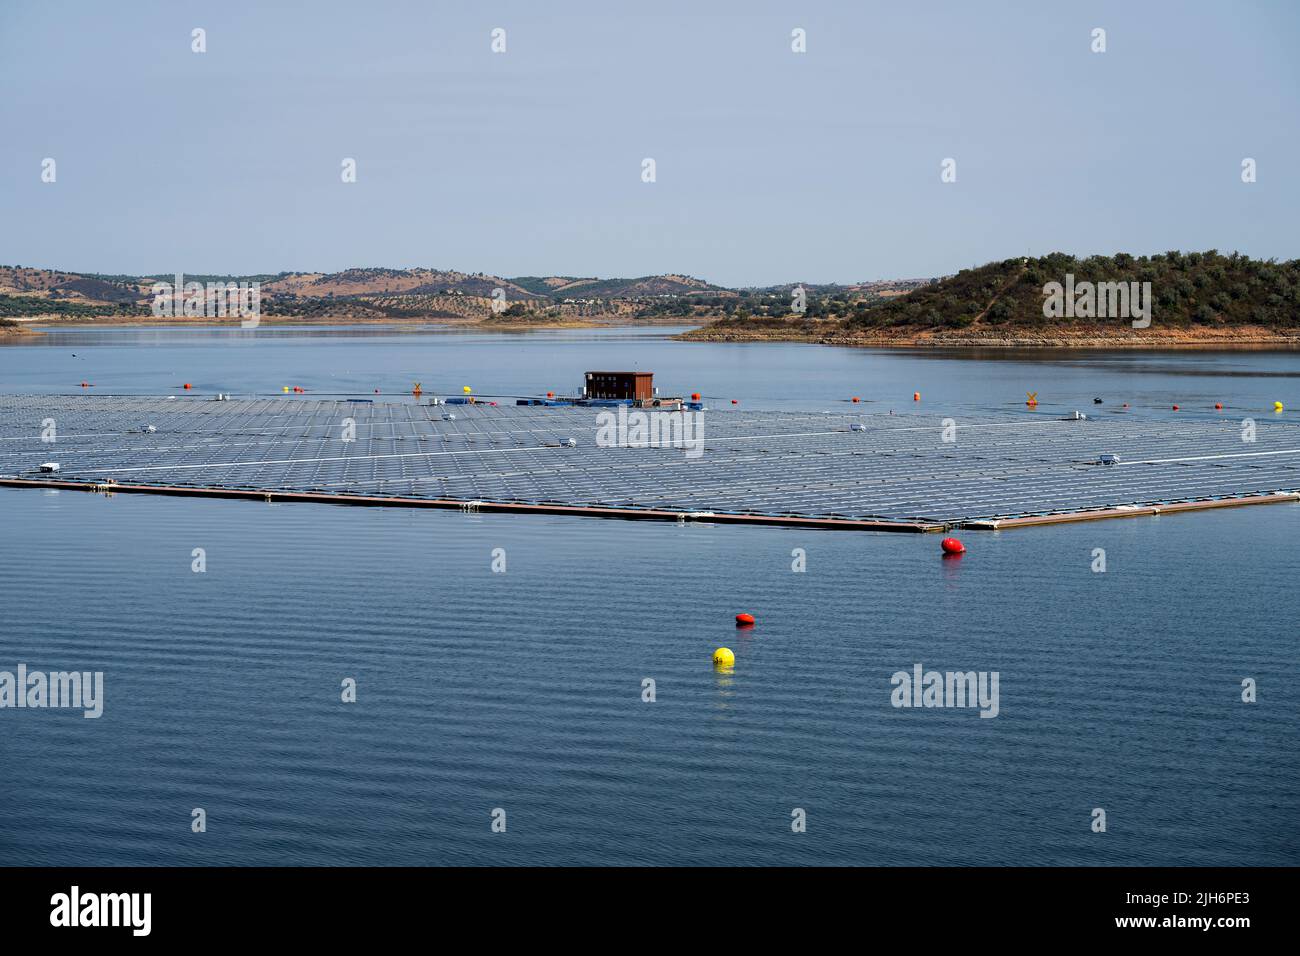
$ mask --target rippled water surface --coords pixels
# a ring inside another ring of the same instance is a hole
[[[257,503],[0,489],[0,669],[104,671],[104,716],[88,721],[75,711],[0,709],[0,863],[371,863],[1295,864],[1300,858],[1300,704],[1296,644],[1299,509],[1286,505],[968,535],[964,559],[941,561],[934,537]],[[702,390],[718,401],[827,407],[852,394],[903,410],[916,389],[935,407],[1020,406],[1027,388],[1054,409],[1101,397],[1150,415],[1178,400],[1194,415],[1216,400],[1247,408],[1296,398],[1297,358],[1284,353],[1022,355],[1011,360],[778,345],[682,345],[649,331],[562,332],[535,336],[273,332],[250,340],[221,331],[59,331],[42,344],[0,348],[0,392],[73,391],[166,392],[184,380],[208,390],[272,392],[289,383],[318,393],[460,387],[505,394],[569,387],[586,367],[652,368],[666,391]],[[890,676],[919,662],[932,669],[1000,672],[1000,712],[892,708]],[[720,644],[735,649],[735,671],[715,672],[709,657]],[[207,833],[190,832],[193,808],[207,810]],[[341,681],[357,680],[357,703],[340,702]],[[1241,702],[1245,677],[1258,681],[1258,703]],[[807,810],[807,833],[791,832],[792,809]],[[749,632],[732,626],[738,610],[759,618]],[[493,808],[506,810],[507,832],[491,833]],[[1107,833],[1089,828],[1096,807],[1107,811]],[[1092,572],[1094,548],[1106,549],[1107,572]],[[792,572],[793,550],[806,551],[807,572]],[[506,573],[490,569],[496,548],[505,549]],[[192,571],[194,548],[205,550],[206,572]],[[644,679],[655,681],[655,703],[642,702]]]

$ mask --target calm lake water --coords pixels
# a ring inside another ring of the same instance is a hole
[[[941,561],[934,537],[215,501],[0,489],[0,669],[104,671],[104,716],[88,721],[77,711],[0,709],[0,864],[1294,864],[1300,861],[1300,675],[1296,647],[1299,508],[1283,505],[964,536],[971,553]],[[32,392],[169,393],[185,381],[206,392],[382,393],[397,399],[419,380],[427,395],[461,390],[506,395],[573,389],[586,368],[652,369],[664,394],[702,391],[714,406],[834,408],[858,394],[872,411],[908,411],[919,389],[926,409],[983,407],[1024,415],[1024,392],[1039,391],[1040,413],[1072,407],[1150,415],[1211,415],[1213,402],[1262,415],[1275,399],[1300,408],[1300,357],[1286,353],[1028,353],[1002,357],[668,341],[661,329],[508,334],[117,329],[53,332],[38,343],[0,347],[0,392]],[[1001,713],[891,707],[891,675],[919,663],[937,670],[998,671]],[[736,652],[734,672],[715,672],[709,657],[722,644]],[[207,811],[207,833],[191,833],[192,809]],[[340,702],[343,679],[356,679],[357,703]],[[1107,811],[1107,833],[1091,832],[1094,807]],[[1245,677],[1258,682],[1258,702],[1241,702]],[[759,618],[754,630],[735,630],[739,610]],[[505,809],[506,833],[491,832],[493,808]],[[1092,572],[1094,548],[1106,549],[1107,572]],[[806,810],[807,832],[791,832],[794,809]],[[791,572],[794,548],[806,552],[807,572]],[[491,571],[496,548],[505,549],[506,573]],[[205,550],[206,572],[192,571],[194,548]],[[642,702],[644,679],[655,681],[655,702]]]

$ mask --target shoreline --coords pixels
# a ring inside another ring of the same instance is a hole
[[[912,329],[893,332],[845,333],[840,330],[788,329],[773,328],[746,330],[705,326],[674,336],[681,341],[751,343],[760,342],[792,342],[843,347],[921,349],[1029,349],[1037,348],[1089,350],[1166,349],[1288,350],[1300,348],[1300,331],[1280,332],[1257,326],[1243,326],[1222,328],[1178,328],[1134,330],[1094,327],[1032,331],[986,329],[978,331]]]
[[[789,342],[851,348],[1009,350],[1038,349],[1105,350],[1204,350],[1279,351],[1300,350],[1300,331],[1281,332],[1258,326],[1147,329],[1137,330],[1098,326],[1048,329],[1039,331],[986,328],[981,330],[911,329],[882,332],[847,333],[840,329],[759,326],[750,328],[704,325],[671,336],[673,341],[745,344]],[[337,316],[312,318],[263,316],[258,327],[294,328],[359,326],[398,333],[413,333],[435,329],[448,331],[518,333],[554,330],[597,329],[649,329],[681,327],[682,322],[571,321],[529,323],[433,316],[407,319]],[[43,317],[23,318],[13,327],[0,328],[0,342],[30,341],[48,331],[106,328],[240,329],[239,319],[204,319],[178,320],[173,317],[114,316],[96,320]]]
[[[661,322],[592,321],[530,322],[502,322],[489,319],[469,319],[459,316],[437,316],[402,318],[349,317],[337,316],[304,318],[299,317],[261,316],[258,327],[370,326],[398,331],[416,331],[434,327],[485,332],[543,331],[549,329],[613,328],[660,328],[679,327],[686,324],[679,320]],[[0,337],[10,334],[15,336],[35,334],[57,329],[136,328],[241,328],[239,319],[234,317],[220,318],[198,317],[191,319],[145,316],[117,316],[95,319],[43,316],[14,319],[19,325],[14,328],[0,328]]]

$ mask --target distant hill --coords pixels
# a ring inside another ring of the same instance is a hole
[[[494,308],[503,296],[514,325],[531,321],[572,322],[599,318],[618,321],[665,320],[662,303],[687,295],[716,299],[736,295],[732,291],[689,276],[670,275],[607,279],[571,276],[506,278],[487,274],[431,269],[354,268],[334,273],[286,273],[245,276],[186,274],[186,281],[209,282],[257,281],[260,285],[262,312],[266,317],[305,321],[463,320],[500,319]],[[0,266],[0,317],[137,318],[150,319],[154,283],[173,281],[172,275],[114,276],[75,273],[16,266]]]
[[[541,280],[549,285],[551,297],[581,299],[622,299],[700,294],[727,294],[731,291],[696,278],[682,275],[660,275],[626,279],[573,279],[558,285],[551,285],[553,280]]]
[[[1300,260],[1281,262],[1210,252],[1172,252],[1141,257],[1124,254],[1081,258],[1057,252],[1040,258],[1010,259],[969,269],[919,288],[908,295],[852,311],[846,318],[846,329],[896,327],[967,328],[973,326],[1014,326],[1087,325],[1112,320],[1106,316],[1072,315],[1044,316],[1045,286],[1054,282],[1064,285],[1070,275],[1075,288],[1087,283],[1150,283],[1153,323],[1177,326],[1227,326],[1256,325],[1300,328]]]
[[[1154,338],[1190,329],[1230,338],[1233,330],[1253,329],[1300,338],[1300,262],[1257,259],[1214,251],[1080,257],[1063,254],[995,261],[944,277],[868,281],[846,284],[791,283],[733,290],[682,274],[616,278],[561,276],[506,277],[439,269],[354,268],[334,273],[284,273],[241,277],[189,274],[189,281],[259,281],[262,316],[271,321],[328,322],[487,322],[490,328],[621,323],[654,323],[702,326],[686,337],[724,339],[792,338],[836,343],[911,339],[936,344],[1048,343],[1055,339],[1136,337],[1128,321],[1111,316],[1079,314],[1044,315],[1044,289],[1050,284],[1149,284]],[[100,275],[0,265],[0,318],[128,321],[151,320],[152,286],[172,276]]]
[[[1080,257],[1062,253],[992,262],[935,280],[920,281],[901,294],[868,293],[864,286],[857,295],[846,287],[818,287],[804,314],[795,314],[787,297],[771,296],[768,307],[739,309],[684,337],[715,340],[800,339],[833,343],[1000,344],[1123,344],[1123,340],[1204,342],[1263,341],[1300,338],[1300,260],[1279,262],[1213,251]],[[1098,311],[1103,283],[1110,302],[1121,283],[1130,294],[1135,282],[1139,296],[1149,290],[1150,326],[1134,328],[1136,299],[1126,316]],[[1075,290],[1073,306],[1045,315],[1053,282],[1061,287],[1055,303],[1063,307],[1067,288]]]
[[[494,289],[502,288],[510,300],[534,298],[536,294],[506,279],[486,275],[424,269],[402,270],[368,268],[352,269],[330,274],[312,273],[294,273],[282,275],[262,283],[263,294],[308,297],[342,297],[376,295],[423,295],[456,294],[491,298]]]

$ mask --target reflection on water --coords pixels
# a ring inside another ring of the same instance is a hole
[[[982,363],[1035,364],[1149,375],[1300,378],[1300,347],[1280,347],[1251,343],[1229,348],[1200,349],[1126,350],[1039,348],[992,349],[986,348],[953,349],[899,350],[910,356],[945,361],[973,361]],[[1267,358],[1276,358],[1282,367],[1275,367]],[[1246,354],[1252,361],[1239,362]],[[1267,357],[1262,363],[1252,360]]]
[[[543,330],[526,333],[484,333],[465,328],[356,326],[278,327],[254,329],[182,327],[59,329],[0,345],[0,392],[80,393],[83,380],[91,393],[167,394],[190,381],[193,394],[280,395],[286,386],[302,388],[306,397],[381,395],[403,400],[420,381],[426,396],[459,395],[466,384],[478,394],[512,397],[577,392],[588,369],[651,370],[662,395],[703,394],[713,411],[756,406],[843,411],[855,395],[864,414],[970,408],[1023,411],[1026,392],[1038,392],[1040,415],[1081,411],[1116,414],[1127,403],[1133,411],[1162,416],[1178,403],[1184,416],[1210,413],[1218,402],[1230,412],[1300,406],[1300,394],[1291,392],[1300,370],[1296,351],[1246,351],[1076,352],[1057,349],[886,350],[829,347],[802,343],[694,343],[670,338],[685,327],[617,327]]]
[[[620,338],[660,338],[687,330],[692,326],[615,326],[586,329],[547,329],[487,332],[467,324],[427,323],[405,324],[322,325],[264,325],[254,329],[246,329],[237,324],[222,326],[151,325],[147,326],[109,326],[100,328],[28,325],[41,333],[5,341],[4,345],[57,347],[103,345],[159,345],[192,343],[200,341],[231,344],[278,338],[378,338],[424,334],[471,336],[485,343],[512,337],[545,336],[558,341],[579,341],[616,336]]]

